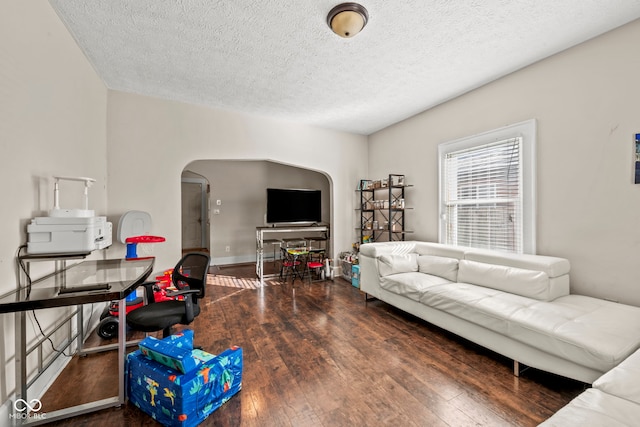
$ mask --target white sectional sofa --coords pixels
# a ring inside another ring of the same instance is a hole
[[[434,243],[408,241],[364,244],[360,249],[360,286],[362,291],[440,327],[514,360],[514,374],[519,374],[519,363],[587,383],[591,383],[617,366],[640,347],[640,308],[585,296],[570,294],[569,261],[562,258],[532,255],[520,255],[450,246]]]
[[[632,427],[640,425],[640,351],[636,351],[619,365],[599,378],[593,383],[593,387],[588,389],[577,397],[551,417],[540,425],[546,427]]]

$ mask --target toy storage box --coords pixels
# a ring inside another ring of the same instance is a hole
[[[242,386],[242,349],[237,347],[229,349],[216,356],[200,350],[192,350],[190,340],[185,345],[185,337],[178,339],[171,337],[161,340],[148,336],[140,344],[140,349],[127,356],[128,397],[132,403],[165,426],[196,426],[240,390]]]
[[[359,288],[360,286],[360,265],[352,265],[352,269],[351,282],[353,287]]]

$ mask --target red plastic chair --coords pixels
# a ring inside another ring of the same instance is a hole
[[[322,272],[325,266],[325,249],[310,249],[306,265],[306,272],[309,278],[309,282],[313,281],[312,280],[312,273],[316,273],[315,274],[319,281],[324,279]]]

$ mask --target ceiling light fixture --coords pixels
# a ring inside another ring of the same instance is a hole
[[[334,33],[345,38],[349,38],[358,34],[364,27],[367,23],[368,19],[368,12],[364,7],[356,3],[343,3],[334,7],[329,13],[327,17],[327,23]]]

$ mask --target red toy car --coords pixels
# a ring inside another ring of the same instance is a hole
[[[119,321],[118,317],[119,313],[118,301],[111,301],[101,314],[97,332],[100,337],[104,339],[116,338],[118,335]],[[153,297],[155,302],[165,301],[175,299],[172,297],[167,296],[167,291],[172,285],[171,280],[173,269],[164,271],[163,275],[156,277],[156,281],[153,286]],[[126,314],[144,305],[144,297],[138,297],[133,300],[126,302]]]

